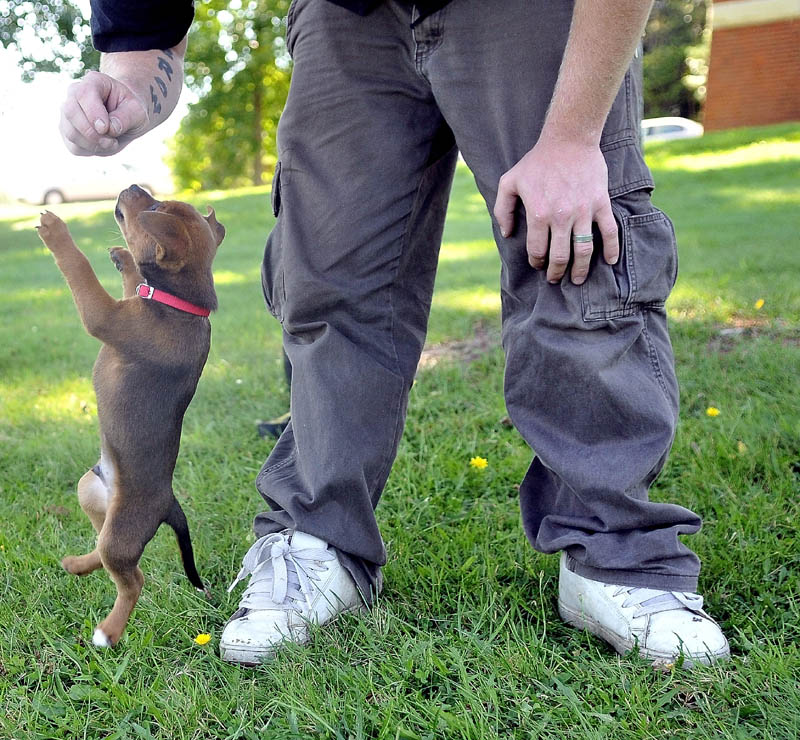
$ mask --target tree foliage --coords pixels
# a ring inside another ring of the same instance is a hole
[[[68,0],[0,0],[0,46],[13,49],[20,54],[22,78],[30,82],[37,72],[66,72],[76,76],[84,69],[97,67],[100,55],[92,48],[88,21],[76,3]]]
[[[171,162],[174,176],[181,185],[194,188],[222,188],[245,184],[261,184],[275,157],[275,138],[278,120],[288,91],[290,76],[290,65],[284,42],[285,20],[290,0],[254,0],[244,1],[211,0],[197,5],[186,68],[187,85],[200,97],[190,107],[174,140]]]
[[[656,0],[646,27],[643,45],[645,117],[676,115],[695,119],[699,117],[705,95],[710,29],[706,29],[707,0]]]

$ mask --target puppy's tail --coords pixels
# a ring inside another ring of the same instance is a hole
[[[165,521],[175,532],[185,572],[191,583],[198,589],[208,593],[197,571],[186,517],[177,499],[173,499],[173,504]]]

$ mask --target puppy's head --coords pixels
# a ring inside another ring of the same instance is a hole
[[[144,277],[148,277],[147,272],[169,273],[174,274],[209,270],[217,249],[225,235],[225,229],[216,219],[214,211],[209,207],[207,216],[203,216],[191,205],[177,201],[158,201],[136,184],[119,194],[115,210],[115,217],[131,254]]]

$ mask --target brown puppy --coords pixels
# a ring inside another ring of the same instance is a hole
[[[96,394],[101,441],[100,461],[78,483],[78,500],[98,534],[96,548],[87,555],[66,557],[61,563],[68,572],[82,576],[104,566],[117,587],[117,596],[110,614],[97,626],[92,639],[97,646],[114,645],[119,639],[142,590],[143,576],[138,564],[144,548],[164,521],[175,530],[187,578],[199,589],[204,588],[195,566],[186,518],[172,491],[172,476],[179,448],[182,421],[204,367],[210,344],[210,323],[206,315],[217,306],[210,264],[225,233],[211,209],[205,218],[190,205],[174,201],[158,202],[136,185],[121,193],[114,213],[129,249],[114,247],[109,255],[123,276],[123,300],[115,300],[103,289],[85,256],[74,243],[63,221],[49,211],[42,214],[38,232],[66,279],[86,330],[103,343],[94,367],[93,381]]]

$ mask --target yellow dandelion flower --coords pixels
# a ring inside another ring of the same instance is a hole
[[[194,638],[194,642],[199,645],[204,645],[211,641],[211,635],[206,633],[200,633]]]
[[[480,470],[484,469],[488,466],[488,462],[485,458],[478,456],[471,458],[469,463],[471,467]]]
[[[737,443],[737,449],[740,454],[745,454],[749,451],[747,446],[743,441],[739,440]]]
[[[754,309],[759,310],[764,306],[765,302],[764,298],[760,298],[754,304]]]
[[[706,409],[706,414],[710,417],[715,417],[719,416],[721,412],[718,408],[711,406]]]

